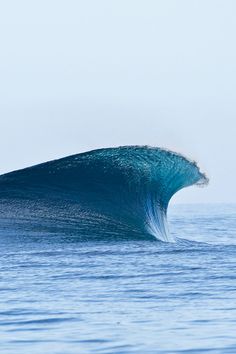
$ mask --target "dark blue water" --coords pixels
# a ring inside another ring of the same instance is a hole
[[[167,207],[172,196],[181,189],[193,185],[206,185],[208,180],[205,174],[201,172],[196,163],[177,153],[156,147],[138,146],[122,146],[124,147],[100,149],[66,157],[0,176],[0,211],[1,225],[5,228],[6,232],[54,234],[75,235],[82,240],[121,239],[157,239],[169,242],[174,241],[174,236],[169,233],[166,218]]]
[[[213,205],[175,206],[170,208],[169,215],[171,235],[178,239],[176,243],[164,243],[153,239],[115,240],[109,239],[81,241],[74,234],[38,233],[36,229],[28,231],[23,228],[8,229],[12,220],[2,217],[0,225],[1,248],[0,267],[0,352],[4,354],[32,354],[123,353],[236,353],[236,277],[235,273],[236,257],[236,205]]]

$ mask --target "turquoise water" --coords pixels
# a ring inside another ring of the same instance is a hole
[[[165,243],[152,239],[139,239],[115,240],[109,239],[81,241],[75,234],[38,233],[36,229],[24,231],[24,227],[9,227],[14,220],[2,218],[0,225],[1,248],[0,267],[0,336],[1,354],[38,354],[115,353],[119,354],[140,353],[236,353],[236,277],[235,273],[236,255],[236,205],[215,205],[202,205],[174,206],[169,209],[169,216],[171,235],[177,239],[177,243]]]
[[[208,181],[207,177],[200,170],[196,163],[179,154],[161,148],[144,146],[122,146],[124,147],[100,149],[70,156],[6,174],[0,176],[0,215],[2,227],[5,227],[6,232],[40,233],[74,235],[84,241],[115,239],[157,239],[169,242],[174,241],[174,236],[168,232],[166,214],[169,201],[174,194],[181,189],[193,185],[206,185]]]

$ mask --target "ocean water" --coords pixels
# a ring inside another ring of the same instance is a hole
[[[73,232],[61,233],[38,230],[35,226],[31,229],[21,216],[21,227],[15,223],[15,219],[3,214],[0,218],[0,350],[1,354],[73,354],[100,353],[113,354],[146,353],[236,353],[236,205],[179,205],[171,206],[168,211],[169,216],[170,232],[176,242],[162,242],[153,238],[139,238],[115,239],[107,237],[82,240]],[[97,230],[91,229],[91,234]]]

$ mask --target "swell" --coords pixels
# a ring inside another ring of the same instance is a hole
[[[107,237],[127,235],[141,237],[153,236],[162,241],[174,241],[169,231],[166,218],[169,201],[174,194],[181,189],[195,184],[203,185],[208,182],[207,178],[199,169],[196,163],[191,161],[179,154],[163,149],[144,146],[127,146],[123,147],[102,149],[75,155],[45,163],[0,176],[0,213],[2,224],[10,225],[13,219],[15,227],[37,231],[42,230],[47,230],[51,233],[64,232],[75,232],[81,237],[86,239],[103,236]]]

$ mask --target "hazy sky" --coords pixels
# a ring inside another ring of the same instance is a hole
[[[142,144],[167,147],[180,152],[198,161],[200,166],[210,176],[210,185],[204,189],[191,188],[181,192],[175,200],[179,202],[236,202],[235,174],[236,128],[236,1],[232,0],[82,0],[27,0],[7,0],[0,3],[0,173],[95,148],[121,145]]]

